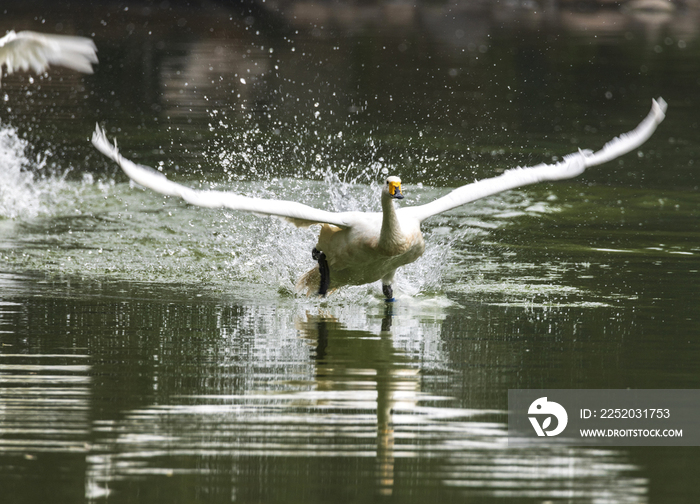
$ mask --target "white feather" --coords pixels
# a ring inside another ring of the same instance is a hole
[[[195,190],[169,180],[161,173],[149,167],[136,164],[120,155],[116,142],[112,145],[108,140],[104,131],[98,125],[92,137],[92,143],[102,153],[116,162],[133,181],[142,186],[168,196],[176,196],[194,205],[212,208],[221,207],[264,215],[281,217],[299,226],[328,223],[341,228],[349,227],[355,212],[335,213],[313,208],[297,202],[274,200],[268,200],[243,196],[234,193],[210,190],[206,191]]]
[[[652,100],[652,108],[646,118],[633,130],[606,143],[602,149],[596,152],[584,150],[565,156],[561,162],[553,164],[542,164],[532,167],[510,169],[499,176],[459,187],[445,196],[425,205],[405,208],[398,211],[422,221],[430,217],[484,197],[515,188],[540,182],[567,179],[578,176],[588,167],[597,165],[610,161],[639,147],[652,135],[656,128],[664,119],[667,105],[663,98]]]
[[[84,73],[93,73],[92,65],[98,62],[95,43],[90,39],[85,37],[44,34],[30,31],[10,32],[0,39],[0,78],[3,65],[7,67],[8,75],[18,70],[26,71],[30,69],[39,74],[45,72],[50,65],[63,66]]]

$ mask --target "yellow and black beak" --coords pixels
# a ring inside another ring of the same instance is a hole
[[[392,197],[396,199],[403,199],[404,197],[401,191],[401,183],[399,182],[398,182],[393,181],[389,182],[389,192]]]

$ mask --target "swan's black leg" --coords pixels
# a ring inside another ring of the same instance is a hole
[[[393,296],[393,290],[390,284],[382,284],[382,289],[386,299],[384,300],[387,302],[394,302],[395,300]]]
[[[327,293],[330,283],[330,272],[328,264],[326,257],[324,253],[314,248],[312,251],[312,258],[318,261],[319,266],[319,270],[321,278],[320,283],[318,294],[325,297]]]

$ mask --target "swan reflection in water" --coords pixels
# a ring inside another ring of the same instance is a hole
[[[134,491],[133,485],[147,485],[149,478],[197,476],[203,485],[224,482],[239,499],[252,501],[282,490],[288,499],[307,497],[310,491],[330,491],[326,484],[344,485],[362,499],[374,494],[427,499],[431,495],[501,498],[574,499],[580,502],[646,502],[647,483],[624,451],[550,446],[524,449],[508,447],[505,412],[465,407],[464,402],[444,392],[444,374],[451,372],[442,328],[446,315],[439,310],[428,314],[415,307],[391,305],[380,307],[345,306],[324,307],[328,312],[300,313],[301,308],[242,307],[237,320],[248,320],[245,332],[222,326],[212,340],[211,357],[193,367],[196,376],[177,382],[173,376],[183,374],[183,363],[175,352],[162,354],[154,380],[160,384],[177,383],[152,403],[122,412],[117,418],[94,425],[95,447],[87,456],[86,496],[93,500],[108,494]],[[475,355],[473,365],[488,372],[486,355]]]
[[[326,393],[341,392],[359,393],[357,406],[372,409],[376,407],[376,470],[378,493],[385,495],[392,495],[394,480],[394,436],[393,413],[394,409],[409,411],[415,408],[420,396],[420,371],[416,361],[409,358],[401,351],[395,348],[391,332],[394,305],[387,305],[381,323],[381,330],[377,336],[360,331],[348,331],[332,316],[308,316],[305,321],[299,321],[297,326],[302,336],[315,344],[316,377],[318,390]]]

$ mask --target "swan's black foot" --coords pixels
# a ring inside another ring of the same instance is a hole
[[[393,290],[391,286],[392,285],[382,284],[382,288],[383,294],[384,294],[386,299],[384,300],[387,302],[393,302],[396,300],[393,296]]]
[[[319,289],[318,294],[325,297],[327,293],[330,283],[330,272],[328,264],[326,257],[324,253],[314,248],[312,251],[312,258],[318,261],[319,267],[320,276],[321,276]]]

